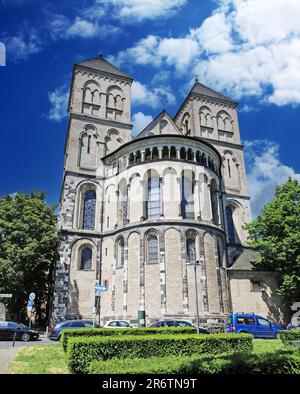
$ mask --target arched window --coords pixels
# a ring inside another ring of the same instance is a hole
[[[193,173],[189,171],[184,171],[182,172],[181,181],[181,214],[183,219],[194,219],[195,215],[194,210],[194,173]]]
[[[86,247],[81,250],[80,263],[80,269],[83,270],[88,270],[92,269],[92,252],[91,248],[87,247]]]
[[[135,161],[136,163],[140,163],[141,161],[141,153],[139,150],[136,152]]]
[[[226,217],[227,225],[228,239],[229,243],[235,243],[235,228],[233,218],[233,211],[231,206],[227,206],[226,209]]]
[[[217,225],[219,224],[219,220],[218,203],[218,191],[216,181],[213,179],[212,178],[210,190],[211,199],[211,203],[212,213],[213,223]]]
[[[187,232],[186,241],[186,249],[187,263],[193,263],[196,259],[196,235],[192,232],[188,233]]]
[[[152,151],[152,160],[158,160],[159,156],[158,150],[157,147],[154,147]]]
[[[94,115],[98,115],[99,114],[100,104],[100,88],[97,82],[93,81],[88,81],[84,86],[83,91],[82,108],[82,112],[85,113]]]
[[[83,204],[84,202],[83,213],[83,223],[82,228],[86,230],[94,230],[95,228],[96,203],[96,192],[93,190],[89,190],[84,193],[84,199]]]
[[[154,263],[158,262],[159,257],[158,248],[158,239],[156,234],[155,234],[152,233],[147,236],[147,261],[150,263]]]
[[[186,150],[183,146],[180,150],[180,159],[181,159],[185,160],[186,158]]]
[[[169,148],[168,146],[164,146],[163,148],[163,152],[162,153],[163,159],[168,159],[169,157]]]
[[[148,147],[145,151],[145,160],[151,160],[151,151]]]
[[[120,237],[117,242],[117,266],[120,267],[124,266],[124,241],[123,237]]]
[[[147,191],[147,216],[148,218],[155,217],[159,217],[160,215],[160,182],[158,174],[149,172],[148,174]]]
[[[171,146],[170,153],[170,158],[172,159],[176,159],[177,157],[176,149],[175,146]]]

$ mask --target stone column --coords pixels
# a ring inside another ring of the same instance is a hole
[[[158,148],[159,158],[161,161],[162,157],[162,152],[163,152],[162,148]]]
[[[141,162],[144,162],[145,160],[145,151],[142,151],[141,154]]]
[[[176,151],[177,159],[180,159],[180,149],[177,148]]]
[[[126,314],[128,306],[128,238],[126,237],[124,237],[124,267],[123,286],[123,313]]]
[[[201,220],[200,207],[200,195],[199,184],[199,180],[195,180],[194,193],[194,198],[195,220]]]
[[[163,218],[164,216],[164,208],[163,191],[163,178],[161,177],[159,177],[159,181],[160,195],[160,217]]]
[[[128,184],[127,187],[127,216],[126,218],[128,224],[130,221],[130,202],[129,204],[130,200],[130,184]]]

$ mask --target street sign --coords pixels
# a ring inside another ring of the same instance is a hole
[[[32,300],[28,300],[27,307],[27,308],[31,307],[31,309],[33,305],[33,301]]]
[[[12,298],[12,294],[0,294],[0,298]]]
[[[106,286],[102,285],[96,285],[94,288],[95,293],[106,291],[107,291],[107,290]]]
[[[29,300],[33,301],[35,298],[35,293],[31,292],[33,293],[30,293],[29,298]]]

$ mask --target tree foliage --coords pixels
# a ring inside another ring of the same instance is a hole
[[[41,192],[33,192],[27,195],[20,193],[5,196],[0,199],[0,293],[12,293],[12,299],[6,301],[9,312],[12,318],[23,321],[26,319],[26,305],[30,292],[37,293],[34,305],[40,324],[45,317],[52,284],[52,275],[58,242],[58,236],[56,224],[55,206],[47,206],[44,200],[45,194]]]
[[[275,271],[279,273],[280,282],[278,293],[283,296],[289,305],[296,301],[300,301],[300,203],[300,184],[295,180],[290,179],[284,184],[276,188],[275,197],[272,201],[266,204],[261,214],[251,223],[246,226],[249,233],[250,245],[258,251],[260,255],[256,263],[258,268]]]

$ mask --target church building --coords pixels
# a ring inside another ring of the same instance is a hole
[[[68,107],[69,119],[65,150],[64,172],[60,201],[59,229],[61,233],[59,251],[59,260],[56,267],[52,317],[58,319],[82,318],[94,319],[95,310],[97,320],[102,324],[111,319],[125,319],[136,325],[139,313],[145,313],[147,325],[159,319],[183,319],[194,323],[196,314],[195,283],[197,284],[200,323],[221,322],[231,313],[240,311],[260,314],[280,323],[283,318],[280,300],[276,293],[276,274],[254,270],[255,253],[246,246],[247,234],[244,225],[251,220],[250,202],[237,114],[238,103],[198,82],[193,86],[173,117],[163,109],[150,124],[135,137],[132,136],[131,109],[131,94],[132,78],[100,56],[74,65]],[[95,296],[94,288],[97,283],[106,287],[100,296]],[[195,263],[197,276],[195,282],[194,269]]]

